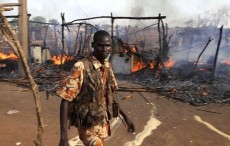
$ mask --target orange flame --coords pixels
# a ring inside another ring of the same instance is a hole
[[[227,59],[223,60],[225,61],[221,61],[221,63],[226,65],[230,65],[230,58],[229,60]]]
[[[155,65],[155,63],[154,62],[150,62],[149,65],[150,68],[153,69]]]
[[[11,52],[10,53],[6,53],[0,52],[0,60],[10,59],[15,60],[19,59],[18,58],[16,54]]]
[[[71,60],[72,58],[72,56],[62,55],[63,56],[59,55],[56,55],[54,56],[50,59],[54,61],[54,65],[55,64],[59,65],[65,63],[67,60]]]
[[[149,63],[145,64],[141,61],[138,61],[134,62],[132,69],[132,72],[138,71],[138,70],[142,69],[148,65],[150,69],[153,69],[156,63],[157,62],[155,62],[152,60],[150,60]],[[162,63],[164,64],[159,67],[162,68],[163,66],[167,68],[172,68],[175,64],[176,63],[173,59],[169,59],[168,61]]]
[[[131,47],[133,48],[125,49],[121,52],[126,53],[130,51],[134,53],[138,52],[137,51],[136,47]]]
[[[132,72],[135,72],[145,67],[146,66],[142,61],[139,61],[135,62],[132,68]]]
[[[136,47],[132,47],[131,50],[131,51],[135,53],[136,51],[137,53],[137,51]]]
[[[132,72],[138,71],[138,70],[142,69],[147,66],[151,69],[153,69],[155,65],[155,62],[152,60],[151,60],[146,64],[145,64],[141,61],[136,61],[133,66],[132,68]]]
[[[176,62],[172,59],[167,60],[169,61],[163,62],[163,64],[166,68],[170,68],[174,66]]]
[[[209,70],[205,68],[201,68],[198,70],[203,71],[207,71]]]

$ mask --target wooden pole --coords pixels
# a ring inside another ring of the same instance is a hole
[[[220,29],[219,38],[217,47],[215,55],[213,67],[212,74],[212,80],[213,78],[214,80],[216,67],[218,55],[219,54],[220,44],[222,39],[223,25],[222,25]]]
[[[68,25],[74,23],[72,22],[82,21],[96,19],[107,18],[111,19],[112,17],[113,20],[118,19],[126,19],[139,20],[143,20],[158,19],[165,19],[166,17],[167,16],[153,17],[115,17],[111,16],[113,17],[109,16],[97,16],[99,17],[94,17],[81,19],[77,19],[70,22],[66,23]],[[112,13],[111,14],[112,16]]]
[[[14,9],[12,8],[4,8],[0,6],[0,11],[10,11]]]
[[[10,7],[17,6],[21,6],[21,3],[3,3],[5,4],[0,4],[0,7]]]
[[[83,55],[86,51],[85,48],[86,50],[86,45],[87,41],[86,43],[87,39],[87,32],[88,34],[87,28],[88,30],[87,24],[85,24],[85,28],[84,39],[83,44],[82,53]]]
[[[83,37],[82,36],[82,32],[80,32],[80,40],[79,44],[80,42],[79,46],[78,55],[83,55],[81,54],[82,52],[82,41]]]
[[[162,49],[162,40],[161,35],[160,22],[161,22],[159,18],[158,21],[158,26],[159,40],[159,56],[161,61]],[[159,14],[159,17],[161,17],[161,14]]]
[[[111,34],[112,44],[111,48],[112,46],[112,53],[110,54],[109,61],[111,62],[113,57],[115,49],[114,51],[115,47],[114,49],[114,33],[113,35],[114,21],[113,15],[111,12]]]
[[[112,49],[113,47],[113,35],[114,37],[113,33],[114,23],[113,14],[111,12],[111,30],[112,44]]]
[[[28,57],[29,59],[28,54],[29,56],[28,51],[29,48],[28,43],[28,24],[27,7],[27,0],[20,0],[18,1],[20,6],[19,7],[19,34],[17,35],[21,36],[19,38],[21,46],[24,51],[26,60],[28,63]],[[19,74],[21,77],[25,77],[25,73],[21,67],[23,66],[21,65],[19,65]]]
[[[76,55],[77,47],[78,42],[78,38],[80,30],[81,24],[79,24],[78,27],[78,29],[76,33],[77,33],[75,41],[74,49],[73,56]],[[79,47],[79,49],[80,49],[80,48]]]
[[[209,39],[204,48],[199,55],[196,62],[194,67],[193,74],[194,74],[197,67],[197,65],[199,61],[201,56],[206,49],[209,44],[213,39],[212,40],[209,36]]]
[[[28,78],[32,89],[35,102],[37,118],[38,126],[38,130],[37,139],[33,142],[35,142],[36,146],[42,146],[42,138],[44,130],[43,117],[42,119],[41,109],[41,105],[39,93],[39,89],[31,74],[29,66],[27,60],[26,56],[22,47],[12,28],[6,19],[0,11],[0,18],[2,22],[1,27],[0,27],[2,32],[10,43],[11,47],[18,52],[18,56],[20,59],[22,66],[27,77]]]
[[[61,36],[62,40],[62,46],[61,59],[61,67],[60,65],[61,69],[63,67],[62,63],[63,65],[63,56],[64,54],[62,53],[66,53],[65,50],[65,42],[64,38],[65,40],[64,32],[65,34],[64,30],[65,28],[63,27],[65,27],[64,23],[65,23],[64,13],[61,13],[62,23],[61,27],[62,29],[62,38]]]

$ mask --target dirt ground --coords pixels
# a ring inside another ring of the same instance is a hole
[[[211,104],[203,106],[192,106],[178,101],[170,100],[165,97],[160,96],[155,93],[145,92],[119,92],[117,95],[121,106],[134,123],[136,128],[136,135],[130,135],[126,132],[126,128],[120,119],[112,120],[112,135],[109,139],[105,141],[105,145],[112,146],[196,146],[230,146],[230,106],[226,104]],[[0,127],[0,146],[13,146],[17,145],[24,146],[34,146],[33,140],[35,140],[37,135],[37,123],[34,100],[31,91],[26,88],[14,85],[7,82],[0,82]],[[45,93],[41,93],[42,114],[45,125],[45,130],[43,142],[44,146],[57,146],[59,141],[59,110],[60,98],[51,95],[47,101]],[[127,81],[123,81],[119,80],[119,85],[129,87],[142,87]],[[77,131],[73,126],[69,131],[69,139],[75,138],[75,142],[77,139]],[[81,145],[79,141],[76,145]],[[199,116],[201,119],[196,120]]]

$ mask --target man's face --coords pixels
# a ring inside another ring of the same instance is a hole
[[[111,52],[111,37],[107,36],[102,36],[98,38],[93,42],[94,53],[98,60],[99,59],[101,61],[102,61],[108,57]]]

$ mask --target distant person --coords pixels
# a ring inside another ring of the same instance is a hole
[[[74,126],[78,128],[79,137],[85,146],[103,146],[103,142],[110,134],[110,130],[109,121],[113,117],[117,117],[119,113],[123,116],[124,120],[127,125],[129,134],[135,133],[134,125],[114,101],[113,97],[117,84],[111,65],[106,59],[112,51],[111,45],[112,46],[111,38],[108,32],[101,30],[95,33],[93,39],[92,46],[95,50],[90,55],[76,62],[73,67],[69,76],[63,81],[60,89],[58,89],[57,93],[62,99],[60,107],[60,122],[61,134],[59,146],[68,146],[68,134],[67,130],[68,120],[70,126]]]

